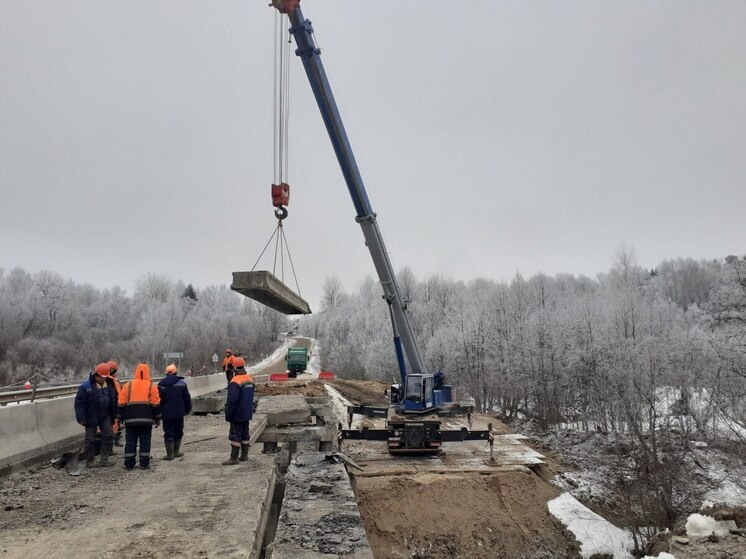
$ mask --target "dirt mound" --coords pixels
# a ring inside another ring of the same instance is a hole
[[[324,388],[323,384],[317,381],[309,381],[305,382],[297,381],[289,381],[278,383],[260,383],[255,385],[255,392],[258,397],[292,394],[302,395],[308,397],[324,397],[328,395]]]
[[[327,382],[332,386],[350,401],[355,404],[374,406],[385,406],[389,405],[388,389],[390,391],[390,385],[377,381],[356,381],[338,379]]]
[[[376,559],[455,559],[459,558],[482,559],[565,559],[579,556],[577,542],[547,510],[546,502],[559,493],[531,472],[506,472],[495,475],[461,474],[457,475],[425,474],[409,476],[358,478],[356,492],[367,535]]]

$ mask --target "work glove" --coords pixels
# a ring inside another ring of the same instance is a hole
[[[161,422],[159,418],[156,418],[154,421],[154,428],[158,428],[160,426],[160,422]]]

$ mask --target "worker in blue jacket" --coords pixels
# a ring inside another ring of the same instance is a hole
[[[107,363],[100,363],[86,381],[81,384],[75,398],[75,407],[76,421],[85,428],[85,455],[86,465],[90,467],[94,465],[96,451],[95,446],[97,430],[101,431],[101,448],[99,466],[106,466],[113,465],[109,461],[112,452],[114,419],[117,409],[117,391],[114,383],[110,376],[110,370]]]
[[[245,370],[245,360],[238,356],[233,363],[235,372],[228,386],[228,393],[225,408],[225,420],[230,423],[229,436],[231,447],[231,457],[221,465],[234,465],[241,461],[247,461],[250,441],[249,423],[252,417],[253,411],[254,385],[252,377]],[[239,459],[239,450],[241,454]]]
[[[191,412],[192,406],[190,394],[186,383],[183,377],[177,375],[177,367],[173,363],[166,368],[166,375],[158,384],[163,425],[166,454],[165,460],[183,457],[180,448],[183,436],[184,424],[184,417]]]

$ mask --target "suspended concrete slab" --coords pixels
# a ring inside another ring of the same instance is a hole
[[[233,272],[233,280],[231,289],[237,292],[284,314],[290,315],[301,314],[310,314],[311,310],[308,303],[271,273],[267,271],[253,271],[251,272]]]

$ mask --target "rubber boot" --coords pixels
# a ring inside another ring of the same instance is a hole
[[[184,456],[184,453],[180,452],[180,448],[182,439],[178,439],[174,440],[174,457],[176,458],[180,458]]]
[[[120,423],[120,428],[118,432],[115,436],[115,443],[114,441],[115,446],[119,447],[123,447],[124,445],[122,442],[122,430],[123,428]]]
[[[88,467],[93,467],[95,464],[95,448],[86,448],[84,454],[85,459],[87,468]]]
[[[165,440],[166,455],[164,459],[168,461],[172,461],[174,458],[174,453],[175,441],[173,440]]]
[[[220,463],[223,465],[235,465],[239,463],[238,456],[239,458],[239,452],[240,448],[236,446],[231,446],[231,455],[229,459]]]
[[[248,456],[250,445],[248,444],[243,444],[242,442],[241,447],[241,454],[239,460],[241,462],[243,462],[248,461]]]
[[[104,442],[102,441],[100,457],[97,467],[106,467],[114,465],[109,459],[111,455],[112,449],[113,441],[108,441]]]

